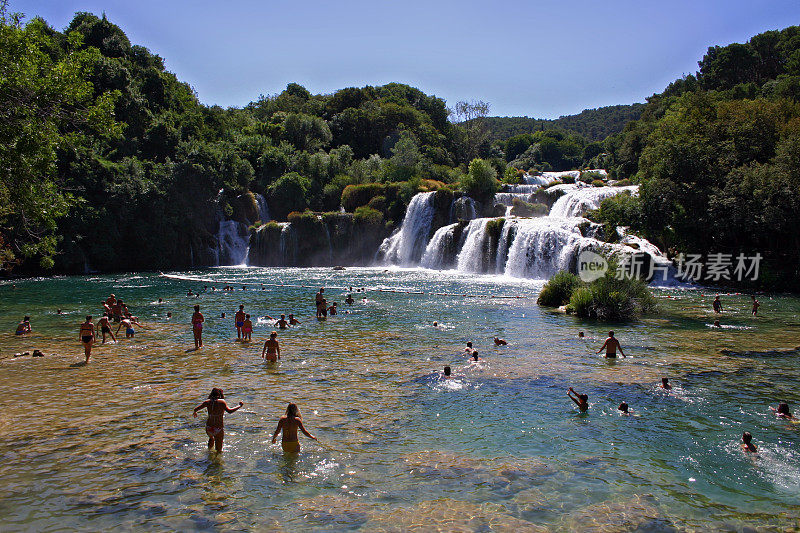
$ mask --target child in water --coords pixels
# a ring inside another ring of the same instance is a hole
[[[570,387],[567,393],[568,397],[576,404],[581,412],[586,412],[589,406],[588,403],[588,395],[576,393],[572,387]]]
[[[209,450],[215,447],[217,452],[222,452],[224,433],[224,423],[223,421],[224,413],[232,413],[238,410],[243,406],[242,400],[236,408],[229,408],[224,399],[223,389],[217,388],[213,388],[207,399],[194,409],[193,416],[197,418],[197,412],[205,407],[208,411],[208,418],[206,424],[206,432],[209,438],[208,445]]]
[[[745,431],[742,436],[742,448],[745,452],[752,453],[757,453],[757,447],[752,444],[752,436],[750,432]]]
[[[246,314],[245,319],[243,323],[242,329],[243,339],[245,341],[251,341],[252,331],[253,327],[252,326],[252,322],[249,314]]]
[[[672,387],[669,382],[669,379],[665,377],[663,377],[662,380],[661,388],[666,390],[670,390],[673,388]]]
[[[791,420],[795,418],[794,417],[791,412],[789,408],[788,403],[780,402],[777,408],[769,407],[775,413],[777,417]]]
[[[276,443],[277,435],[282,432],[282,448],[285,453],[299,453],[300,447],[297,432],[298,428],[307,437],[317,441],[316,437],[308,432],[303,425],[301,417],[298,408],[295,403],[290,403],[287,407],[285,415],[280,418],[276,429],[272,437],[272,444]]]
[[[618,409],[621,413],[621,414],[628,415],[630,414],[629,407],[627,403],[623,401],[619,406]]]
[[[23,335],[32,332],[32,328],[30,322],[30,316],[25,316],[21,322],[19,323],[15,332],[15,335]]]

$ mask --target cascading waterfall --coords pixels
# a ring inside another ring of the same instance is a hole
[[[241,265],[245,260],[248,250],[248,231],[246,226],[234,220],[222,220],[219,224],[219,228],[217,234],[219,255],[217,265]]]
[[[255,193],[254,195],[257,203],[259,214],[258,220],[263,224],[265,224],[271,220],[269,211],[267,203],[265,198],[262,194]]]
[[[413,266],[419,262],[429,237],[434,213],[434,198],[435,192],[426,192],[415,195],[408,206],[404,220],[400,229],[381,244],[379,252],[385,262],[405,266]]]
[[[556,201],[550,212],[550,217],[570,217],[583,216],[587,211],[599,208],[602,201],[607,198],[626,192],[633,194],[638,194],[638,186],[615,187],[583,187],[570,190]]]
[[[561,270],[573,270],[575,260],[582,249],[591,248],[593,244],[601,245],[600,241],[583,237],[579,227],[583,219],[578,218],[568,219],[554,219],[549,216],[535,219],[513,219],[506,223],[516,226],[514,241],[506,253],[507,257],[503,270],[504,274],[513,277],[536,278],[546,278]]]
[[[450,267],[452,262],[452,257],[450,257],[450,252],[455,250],[458,243],[455,242],[455,232],[459,224],[455,223],[450,225],[439,228],[434,234],[427,246],[421,258],[420,265],[426,268],[433,269],[446,269]]]
[[[487,218],[471,220],[464,231],[462,238],[463,244],[457,258],[457,270],[464,272],[473,272],[480,273],[486,271],[486,262],[488,258],[489,250],[489,236],[485,230],[488,224],[491,219]]]

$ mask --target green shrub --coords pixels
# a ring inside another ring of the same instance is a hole
[[[468,195],[480,201],[490,198],[496,193],[499,188],[499,183],[496,178],[497,172],[487,160],[475,158],[470,162],[468,174],[462,177],[460,184],[463,191]]]
[[[571,294],[567,308],[567,312],[577,314],[575,315],[585,317],[590,316],[590,309],[592,308],[593,298],[591,290],[587,287],[579,287]]]
[[[363,206],[356,209],[354,215],[354,223],[373,226],[383,226],[384,222],[384,218],[381,212],[366,206]]]
[[[382,212],[384,212],[386,208],[386,197],[382,195],[373,197],[368,203],[366,207]]]
[[[610,260],[608,272],[602,277],[594,281],[585,289],[579,289],[575,291],[570,299],[570,310],[578,316],[588,318],[595,318],[608,321],[633,319],[640,314],[649,314],[655,312],[657,308],[656,301],[644,280],[626,277],[617,278],[614,262]]]
[[[615,183],[614,186],[618,186],[620,187],[625,186],[629,186],[632,184],[630,180],[627,178],[620,180]]]
[[[568,184],[572,184],[575,183],[575,176],[565,175],[561,177],[560,183]],[[555,184],[557,183],[552,183]]]
[[[546,204],[540,203],[529,203],[515,197],[512,201],[512,206],[510,214],[514,216],[525,217],[535,217],[548,215],[549,210]]]
[[[558,307],[571,301],[571,296],[575,290],[583,285],[582,281],[575,275],[566,271],[561,271],[556,274],[545,284],[540,293],[537,302],[539,305],[551,307]]]
[[[601,180],[595,180],[591,183],[593,187],[601,187],[605,186],[605,182],[604,182]]]
[[[597,172],[581,172],[579,179],[582,182],[587,184],[592,183],[596,180],[604,181],[605,177],[603,173]]]
[[[386,186],[378,183],[366,183],[368,184],[347,185],[342,192],[341,201],[341,205],[349,212],[354,212],[356,208],[367,205],[371,199],[377,196],[384,195],[386,191]]]

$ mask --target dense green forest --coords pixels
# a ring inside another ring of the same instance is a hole
[[[165,70],[163,59],[130,41],[122,30],[104,17],[78,12],[67,28],[59,32],[37,17],[26,22],[0,5],[0,219],[0,263],[5,272],[62,271],[179,268],[210,263],[220,219],[257,223],[258,211],[253,193],[265,195],[273,220],[298,220],[304,211],[351,218],[356,230],[387,236],[401,221],[408,203],[417,191],[439,189],[486,199],[504,182],[518,182],[523,171],[606,167],[614,178],[627,178],[642,184],[640,196],[609,199],[591,216],[610,225],[627,225],[671,253],[762,253],[765,257],[763,280],[798,290],[800,245],[793,223],[800,186],[800,35],[797,27],[756,35],[748,43],[709,48],[697,73],[678,80],[642,105],[603,107],[517,131],[528,120],[491,118],[484,102],[458,102],[451,111],[444,100],[403,84],[344,88],[332,94],[313,94],[294,82],[279,94],[262,96],[241,109],[202,105],[190,87]]]
[[[800,27],[792,26],[780,31],[770,31],[752,37],[747,43],[711,47],[699,63],[699,71],[670,84],[663,93],[650,97],[640,119],[627,125],[623,132],[606,139],[601,163],[615,176],[629,177],[641,184],[640,196],[607,199],[593,218],[613,224],[630,226],[671,254],[762,254],[765,259],[759,276],[764,285],[800,291],[800,239],[796,224],[800,203]]]
[[[488,136],[491,141],[502,141],[515,136],[545,130],[559,130],[579,135],[590,141],[601,141],[610,135],[621,132],[629,122],[639,119],[645,104],[636,103],[628,105],[607,106],[594,109],[587,109],[577,114],[564,116],[552,120],[523,117],[487,117],[478,120],[484,121],[488,130]]]

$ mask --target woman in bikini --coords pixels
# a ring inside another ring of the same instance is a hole
[[[88,315],[87,314],[85,322],[81,324],[80,329],[79,336],[85,350],[85,362],[88,363],[90,358],[92,346],[95,338],[94,331],[95,333],[95,326],[92,322],[92,316]]]
[[[196,350],[203,346],[202,337],[202,331],[204,319],[203,315],[200,312],[200,306],[195,304],[194,309],[194,313],[191,320],[194,337],[195,347]]]
[[[206,400],[194,409],[193,416],[197,418],[197,412],[205,407],[208,411],[208,418],[206,424],[206,432],[209,438],[208,445],[209,450],[214,447],[218,453],[222,451],[224,435],[224,425],[223,421],[224,413],[232,413],[238,410],[243,406],[242,400],[237,407],[229,408],[224,399],[223,389],[213,387],[211,392]]]
[[[317,438],[306,430],[304,426],[296,404],[290,403],[287,407],[285,415],[281,417],[272,438],[272,444],[276,443],[277,436],[282,430],[282,447],[285,453],[298,453],[300,449],[297,433],[298,427],[305,436],[317,441]]]
[[[270,338],[266,341],[262,350],[262,358],[269,362],[277,362],[278,359],[280,359],[280,348],[279,344],[277,340],[277,333],[278,332],[274,331],[270,334]]]

